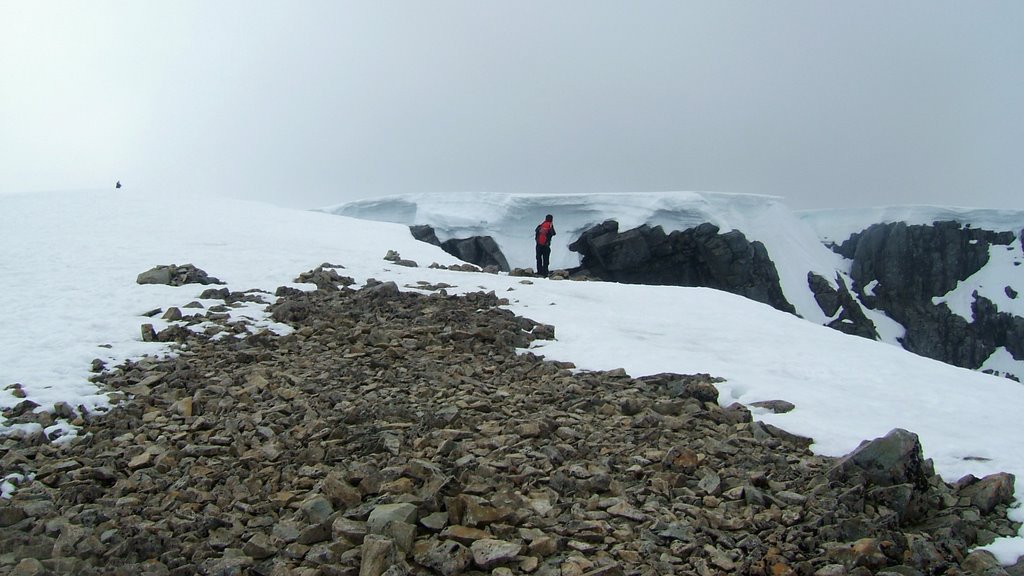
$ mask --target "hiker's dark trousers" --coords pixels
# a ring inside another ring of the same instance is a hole
[[[549,272],[549,262],[551,250],[550,246],[546,245],[536,244],[536,251],[537,273],[541,276],[547,276]]]

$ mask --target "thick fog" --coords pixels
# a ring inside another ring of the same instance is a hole
[[[118,179],[128,188],[249,198],[302,209],[396,193],[466,191],[531,193],[698,190],[781,195],[792,209],[900,204],[1024,208],[1024,113],[1024,2],[1010,1],[705,2],[505,1],[494,2],[184,1],[169,3],[105,0],[96,2],[0,0],[0,192],[113,187]]]

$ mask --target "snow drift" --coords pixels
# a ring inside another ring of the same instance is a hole
[[[872,305],[868,297],[875,285],[858,285],[850,275],[852,262],[829,248],[874,224],[896,222],[925,225],[950,220],[963,226],[1012,233],[1018,241],[1007,246],[990,246],[987,264],[946,293],[934,295],[932,305],[946,305],[968,323],[975,321],[972,307],[978,295],[993,303],[999,312],[1012,317],[1024,318],[1024,298],[1013,295],[1024,292],[1021,271],[1020,231],[1024,228],[1024,212],[940,207],[895,207],[794,213],[776,196],[698,192],[663,192],[551,195],[478,193],[402,195],[347,203],[320,209],[333,214],[400,224],[432,226],[440,241],[478,236],[492,236],[512,267],[533,267],[533,230],[546,214],[553,214],[558,235],[553,243],[552,268],[572,268],[580,265],[579,255],[565,248],[584,232],[607,220],[617,220],[620,232],[643,225],[661,226],[666,232],[689,229],[708,222],[724,231],[739,230],[750,240],[763,243],[776,267],[783,293],[801,318],[822,325],[843,323],[838,312],[823,311],[808,280],[811,273],[837,291],[849,289],[854,305],[870,324],[869,330],[883,342],[903,346],[908,327],[895,320],[891,313]],[[971,367],[1024,377],[1024,354],[1012,354],[1003,346],[985,346],[987,358]],[[991,324],[988,319],[978,319],[978,324]],[[971,336],[985,340],[986,334]],[[1015,334],[1012,327],[1004,333]]]

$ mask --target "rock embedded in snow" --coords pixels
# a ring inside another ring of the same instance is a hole
[[[829,327],[849,334],[863,337],[874,340],[880,339],[877,328],[864,312],[862,307],[855,296],[851,294],[841,274],[836,273],[836,283],[839,288],[834,288],[826,279],[812,272],[808,272],[808,284],[818,304],[827,317],[835,318],[827,323]]]
[[[392,262],[398,265],[408,267],[415,268],[419,266],[418,263],[412,260],[402,259],[399,253],[393,250],[389,250],[384,257],[384,260]]]
[[[766,401],[752,402],[750,405],[754,407],[763,408],[767,409],[774,413],[779,414],[787,413],[795,409],[796,407],[793,403],[783,400],[768,400]]]
[[[492,267],[501,272],[507,272],[511,270],[507,260],[498,243],[492,236],[482,235],[459,238],[449,238],[443,242],[439,240],[433,227],[427,224],[410,225],[410,231],[415,239],[440,247],[446,252],[464,261],[485,269]]]
[[[476,236],[471,238],[459,239],[450,239],[441,243],[441,248],[455,257],[483,268],[494,267],[501,271],[507,272],[511,269],[499,246],[491,236]]]
[[[414,225],[410,226],[410,231],[415,239],[440,247],[441,246],[441,242],[438,238],[432,226],[424,224],[422,225]]]
[[[336,267],[324,264],[311,271],[300,274],[294,281],[298,283],[312,283],[319,289],[337,289],[355,284],[355,282],[352,278],[338,274]],[[221,298],[225,299],[229,296],[225,295]]]
[[[218,279],[210,276],[204,271],[191,264],[179,265],[159,265],[138,275],[137,284],[160,284],[174,286],[182,286],[186,284],[224,284]]]

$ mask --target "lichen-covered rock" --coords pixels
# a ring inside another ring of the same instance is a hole
[[[970,483],[960,489],[960,493],[971,500],[972,505],[978,508],[981,513],[986,514],[990,513],[999,505],[1008,505],[1012,503],[1013,499],[1015,479],[1014,475],[1006,473],[997,473]]]
[[[381,576],[391,568],[404,562],[403,556],[393,541],[386,537],[375,535],[368,535],[364,541],[361,550],[361,560],[358,575],[363,576]]]
[[[516,543],[494,539],[481,539],[473,542],[470,548],[475,565],[483,569],[490,569],[503,564],[509,563],[518,556],[521,550],[522,546]]]
[[[411,524],[415,522],[417,517],[417,507],[410,503],[394,503],[392,504],[384,504],[374,507],[367,520],[366,526],[370,533],[380,534],[382,529],[390,522],[400,522]]]
[[[441,540],[434,538],[429,540],[418,542],[413,558],[415,562],[420,565],[438,572],[445,576],[452,576],[463,573],[470,565],[472,561],[472,554],[468,548],[454,540]]]

